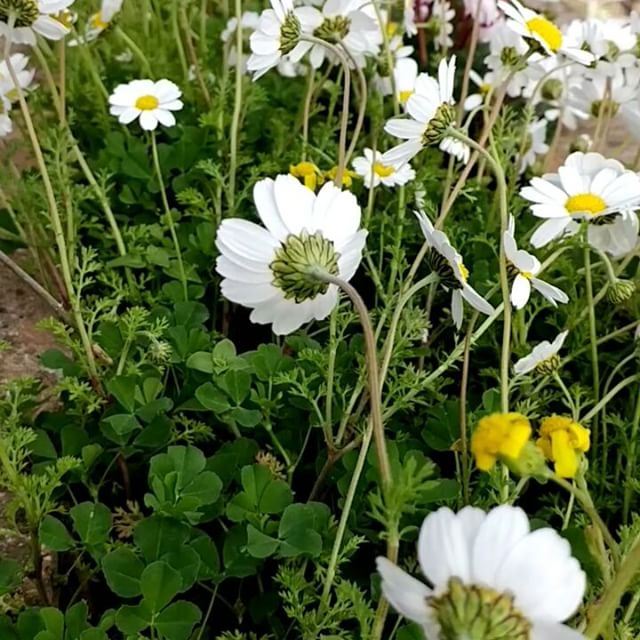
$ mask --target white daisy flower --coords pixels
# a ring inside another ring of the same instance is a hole
[[[406,184],[415,178],[415,172],[409,164],[386,164],[384,155],[369,148],[365,148],[363,156],[358,157],[353,160],[353,167],[357,174],[363,178],[365,186],[370,189],[381,184],[388,187],[392,187]]]
[[[479,40],[482,42],[491,42],[495,27],[505,19],[497,4],[497,0],[464,0],[465,15],[474,19],[478,15],[479,29]]]
[[[403,58],[396,62],[394,70],[394,79],[397,97],[399,103],[404,106],[414,92],[418,75],[418,63],[412,58]]]
[[[560,359],[558,354],[563,345],[568,334],[568,331],[563,331],[556,337],[552,343],[548,341],[544,341],[535,346],[531,353],[515,363],[514,368],[515,373],[519,375],[523,375],[535,370],[541,373],[549,373],[557,369],[560,363]]]
[[[549,146],[546,142],[547,128],[547,120],[543,118],[528,124],[527,133],[526,149],[521,161],[520,173],[524,173],[527,168],[535,164],[538,155],[545,155],[549,150]]]
[[[13,124],[11,119],[9,115],[11,108],[11,104],[8,99],[0,95],[0,138],[6,137],[13,132]]]
[[[416,24],[415,7],[414,0],[404,0],[403,21],[403,25],[406,35],[411,36],[415,36],[418,30]]]
[[[456,59],[454,55],[448,63],[444,58],[440,63],[437,80],[425,73],[419,75],[415,84],[415,90],[406,103],[406,109],[410,118],[394,118],[385,123],[385,131],[393,136],[408,140],[388,151],[385,156],[390,163],[407,162],[428,145],[439,144],[440,149],[453,155],[464,163],[468,161],[470,154],[469,147],[455,138],[445,136],[447,129],[456,122],[455,101],[453,97]]]
[[[373,80],[375,88],[384,96],[392,95],[392,85],[390,73],[393,72],[395,85],[398,92],[398,75],[401,73],[408,76],[406,80],[403,79],[405,84],[410,84],[410,91],[413,92],[413,86],[418,73],[418,69],[416,61],[409,57],[413,51],[413,47],[409,45],[405,45],[401,35],[395,35],[389,41],[388,45],[394,61],[394,68],[390,71],[388,67],[388,58],[381,50],[377,65],[377,70]],[[410,80],[411,74],[413,77],[412,83]],[[408,99],[408,94],[404,100]]]
[[[289,334],[313,319],[322,320],[329,315],[338,302],[338,287],[309,277],[309,270],[316,268],[347,281],[353,277],[360,263],[367,234],[366,230],[360,229],[361,211],[356,199],[349,191],[342,191],[329,181],[316,194],[290,175],[281,175],[274,179],[263,179],[254,186],[254,202],[264,227],[243,219],[225,219],[218,229],[216,244],[220,253],[216,265],[217,271],[223,278],[221,289],[224,296],[231,301],[252,309],[250,320],[258,324],[272,324],[273,332],[280,335]]]
[[[634,137],[640,137],[640,102],[638,98],[640,90],[640,72],[635,68],[623,70],[618,69],[614,76],[608,76],[603,73],[595,72],[584,77],[581,83],[572,87],[569,98],[569,103],[573,108],[581,113],[583,118],[597,118],[602,110],[612,115],[614,120],[622,120]]]
[[[514,98],[522,95],[524,90],[531,82],[540,78],[541,70],[538,64],[543,58],[540,54],[535,53],[526,58],[529,47],[523,38],[512,30],[506,23],[501,22],[492,30],[492,37],[489,43],[490,52],[485,61],[488,68],[493,71],[494,83],[499,86],[508,79],[507,95]]]
[[[293,62],[298,62],[308,50],[310,45],[300,41],[302,26],[300,17],[306,11],[315,11],[312,7],[294,9],[292,0],[270,0],[272,8],[264,10],[260,16],[257,28],[250,36],[250,44],[252,53],[247,62],[247,70],[254,73],[253,80],[257,79],[276,66],[286,55]]]
[[[549,55],[561,54],[584,65],[589,65],[594,59],[593,54],[568,44],[561,29],[543,15],[524,7],[518,0],[510,0],[510,2],[503,1],[499,2],[499,6],[507,17],[507,24],[512,30],[528,40],[532,40]]]
[[[522,309],[527,303],[530,297],[532,287],[544,297],[556,308],[557,302],[567,303],[569,298],[562,290],[536,277],[541,272],[541,264],[536,257],[524,250],[518,248],[515,238],[515,219],[510,215],[508,228],[503,235],[503,244],[510,274],[513,279],[510,298],[513,305],[516,309]]]
[[[434,0],[431,11],[431,15],[430,22],[435,24],[436,29],[433,38],[433,42],[436,50],[447,50],[454,44],[451,35],[453,32],[453,21],[456,15],[455,11],[448,0]]]
[[[522,197],[532,203],[531,208],[533,215],[546,220],[536,231],[530,240],[534,247],[544,246],[567,231],[572,221],[586,220],[593,223],[605,222],[607,216],[632,208],[640,204],[640,177],[633,172],[625,169],[621,163],[612,159],[605,159],[601,154],[576,152],[570,155],[559,169],[557,174],[546,174],[542,178],[536,177],[519,193]]]
[[[73,4],[74,0],[6,0],[0,4],[0,36],[8,37],[8,28],[9,14],[13,13],[16,17],[14,26],[11,32],[11,41],[17,44],[36,45],[38,34],[50,40],[60,40],[69,33],[70,29],[63,21],[56,18]]]
[[[99,35],[109,27],[115,17],[122,9],[123,0],[102,0],[100,11],[92,15],[89,19],[88,27],[84,36],[85,41],[89,42],[96,39]]]
[[[240,23],[243,31],[248,30],[252,31],[258,28],[260,16],[256,11],[244,11],[241,17]],[[236,17],[232,16],[228,21],[224,29],[221,34],[221,39],[223,43],[230,42],[235,36],[238,22]]]
[[[471,111],[483,105],[488,94],[500,84],[496,80],[495,73],[491,71],[487,72],[484,76],[480,76],[475,70],[471,69],[469,76],[472,83],[477,87],[478,91],[477,93],[470,94],[466,99],[464,105],[465,111]]]
[[[377,567],[382,579],[382,589],[385,597],[399,613],[421,626],[427,640],[449,640],[478,637],[514,640],[585,640],[583,635],[562,624],[576,612],[582,601],[586,587],[586,578],[577,560],[572,557],[570,544],[550,527],[531,530],[528,518],[523,509],[503,504],[486,513],[480,509],[467,506],[456,514],[446,507],[429,514],[422,524],[417,547],[419,563],[423,573],[433,587],[428,587],[382,556],[377,559]],[[485,630],[481,637],[476,634],[479,628]]]
[[[27,56],[21,53],[15,53],[10,56],[11,63],[21,89],[27,89],[31,86],[35,73],[35,69],[28,69],[29,59]],[[0,97],[5,98],[9,104],[17,101],[18,97],[15,85],[10,75],[6,60],[0,61]]]
[[[607,224],[595,225],[590,225],[588,231],[588,242],[594,247],[609,254],[615,258],[621,258],[637,248],[639,240],[639,224],[638,215],[633,211],[627,210],[616,216],[613,221]]]
[[[370,16],[365,9],[370,9],[369,0],[326,0],[321,10],[309,7],[297,11],[303,12],[301,18],[305,31],[312,33],[316,37],[331,43],[341,43],[352,55],[358,66],[363,67],[365,63],[365,56],[378,56],[382,42],[382,33],[374,13]],[[319,68],[326,58],[333,60],[333,55],[323,46],[319,44],[310,45],[305,43],[311,49],[309,59],[313,68]]]
[[[431,268],[440,278],[444,287],[452,291],[451,310],[455,326],[460,329],[463,318],[463,299],[479,312],[489,315],[494,312],[494,308],[468,284],[469,271],[464,264],[462,257],[452,246],[446,234],[440,230],[436,230],[431,222],[424,213],[415,211],[415,214],[430,250],[427,255],[427,260]]]
[[[182,93],[177,85],[166,79],[156,81],[146,79],[142,80],[136,80],[117,86],[109,98],[110,110],[111,115],[117,116],[120,123],[129,124],[138,118],[142,129],[150,131],[155,130],[159,123],[166,127],[173,127],[176,123],[175,117],[172,112],[181,110],[184,103],[180,100]]]

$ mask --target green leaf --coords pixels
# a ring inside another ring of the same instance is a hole
[[[83,631],[78,640],[109,640],[106,632],[101,629],[94,628]]]
[[[129,549],[124,547],[115,550],[107,554],[102,560],[102,567],[107,583],[113,592],[122,597],[128,598],[137,596],[141,594],[140,578],[144,569],[144,565],[135,553]]]
[[[145,568],[140,578],[143,600],[150,608],[153,613],[161,611],[175,596],[181,590],[182,584],[182,579],[179,573],[166,562],[162,561],[156,561]]]
[[[116,376],[107,382],[106,387],[109,392],[128,413],[133,413],[135,406],[135,398],[134,400],[136,386],[138,379],[134,376]]]
[[[140,423],[136,416],[132,414],[116,414],[103,419],[103,422],[109,425],[118,436],[124,436],[141,427]]]
[[[241,474],[241,480],[244,491],[232,498],[227,507],[227,514],[230,519],[239,522],[245,519],[249,513],[268,514],[279,514],[292,502],[293,497],[290,488],[287,483],[279,479],[274,479],[269,470],[264,466],[256,464],[243,467]]]
[[[72,606],[65,612],[66,640],[77,640],[81,634],[88,626],[87,620],[88,610],[88,605],[83,601]]]
[[[215,345],[213,349],[212,354],[213,359],[218,360],[225,361],[229,362],[235,359],[237,352],[234,344],[231,340],[227,339],[223,339]]]
[[[40,616],[44,623],[46,631],[50,633],[52,638],[56,640],[62,640],[64,632],[65,622],[63,613],[58,609],[54,607],[45,607],[40,609]]]
[[[186,543],[189,537],[189,527],[175,519],[161,516],[153,516],[140,522],[136,527],[134,533],[134,541],[141,550],[146,561],[152,562],[182,546]]]
[[[256,374],[259,379],[265,382],[269,381],[274,376],[281,371],[289,369],[292,364],[290,358],[285,358],[279,346],[272,344],[263,344],[258,347],[257,351],[250,356],[250,361],[254,368]]]
[[[251,386],[251,378],[250,374],[243,370],[230,370],[225,373],[218,383],[221,388],[229,395],[236,405],[240,405],[249,394]]]
[[[22,576],[22,570],[20,565],[16,560],[5,558],[0,558],[0,595],[10,593],[16,589],[20,585]]]
[[[266,558],[274,554],[280,544],[278,540],[267,535],[256,529],[253,525],[249,524],[247,527],[247,550],[251,556],[262,559]]]
[[[43,545],[51,550],[59,552],[69,550],[74,546],[75,542],[63,523],[51,515],[47,515],[40,524],[40,538]]]
[[[187,367],[199,371],[210,374],[214,372],[214,366],[211,352],[199,351],[190,356],[187,360]]]
[[[152,611],[147,603],[144,601],[139,604],[133,606],[127,605],[123,606],[117,611],[115,621],[119,630],[128,635],[135,636],[140,632],[149,626],[152,619]]]
[[[206,382],[195,390],[195,396],[202,406],[211,411],[218,413],[223,413],[229,410],[231,407],[227,398],[224,393],[210,382]]]
[[[180,592],[188,590],[195,582],[199,575],[201,562],[199,555],[192,547],[188,546],[177,549],[173,552],[163,556],[162,560],[166,562],[175,570],[180,574],[182,581]]]
[[[73,521],[75,529],[82,541],[89,546],[94,546],[102,544],[107,541],[111,527],[112,522],[111,513],[107,507],[100,503],[84,502],[73,507],[70,511],[70,515]]]
[[[309,503],[307,504],[291,504],[285,510],[280,521],[278,535],[281,541],[280,555],[284,557],[293,557],[304,554],[316,557],[322,552],[323,544],[322,534],[329,528],[330,511],[326,505],[318,503]]]
[[[192,603],[180,600],[174,603],[169,606],[156,617],[155,622],[156,629],[168,640],[188,640],[196,623],[200,621],[202,615],[200,609]]]
[[[246,409],[241,407],[238,407],[231,410],[230,417],[242,426],[249,428],[255,427],[259,424],[263,417],[261,411],[257,410]]]
[[[212,539],[206,534],[199,532],[189,543],[189,547],[195,551],[198,555],[200,560],[199,571],[197,580],[211,579],[217,576],[220,571],[220,560],[218,550]]]

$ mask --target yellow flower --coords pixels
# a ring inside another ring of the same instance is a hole
[[[319,168],[313,163],[307,161],[303,161],[295,165],[290,165],[289,173],[293,176],[302,180],[305,186],[315,192],[316,187],[324,182],[324,178]]]
[[[526,417],[518,413],[496,413],[480,419],[471,439],[471,450],[475,458],[478,469],[485,471],[490,470],[498,459],[507,459],[504,461],[516,461],[521,455],[530,438],[532,431],[529,421]]]
[[[536,443],[548,459],[554,462],[555,473],[564,478],[574,478],[578,470],[582,454],[586,453],[590,447],[590,431],[569,417],[554,415],[541,420],[540,436]]]
[[[342,185],[348,188],[352,187],[352,179],[358,175],[356,172],[345,168],[342,178]],[[335,180],[337,173],[338,166],[331,169],[325,173],[325,177],[331,180]]]

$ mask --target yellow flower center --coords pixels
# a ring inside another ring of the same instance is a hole
[[[552,22],[541,16],[538,16],[526,22],[526,25],[532,35],[538,36],[552,52],[556,52],[562,47],[563,38],[561,30],[555,25]]]
[[[568,199],[565,205],[566,210],[571,214],[584,213],[588,213],[592,215],[596,215],[601,213],[607,209],[607,206],[604,200],[599,196],[589,193],[585,193],[572,196]]]
[[[150,95],[146,95],[140,97],[136,100],[135,107],[143,111],[150,111],[156,109],[159,105],[159,100],[154,96]]]
[[[109,26],[109,23],[102,20],[101,13],[99,12],[92,15],[89,20],[90,25],[93,29],[104,30]]]
[[[461,277],[464,282],[467,282],[469,275],[469,271],[467,267],[461,262],[458,265],[460,272]]]
[[[532,273],[531,272],[521,271],[520,274],[521,275],[525,278],[529,280],[530,280],[534,277]]]
[[[399,26],[397,22],[396,22],[391,21],[387,23],[386,28],[386,33],[389,38],[393,37],[397,32]]]
[[[383,165],[382,163],[376,162],[373,166],[374,173],[380,177],[383,178],[389,177],[395,173],[394,167],[390,166]]]
[[[56,20],[61,24],[68,29],[70,29],[74,23],[75,17],[73,13],[69,10],[65,9],[58,14],[52,17]]]
[[[510,461],[518,460],[530,438],[532,430],[529,421],[524,415],[517,413],[495,413],[481,419],[471,438],[471,450],[474,456],[478,469],[485,471],[490,470],[499,458],[505,458]]]
[[[554,415],[541,420],[540,435],[536,443],[544,454],[546,458],[554,462],[554,467],[557,474],[562,477],[571,478],[575,477],[578,471],[582,454],[586,453],[590,447],[590,431],[569,417]]]
[[[485,96],[488,95],[492,88],[492,84],[485,83],[479,86],[479,93]]]
[[[414,92],[413,90],[404,90],[399,92],[399,101],[401,104],[405,104]]]

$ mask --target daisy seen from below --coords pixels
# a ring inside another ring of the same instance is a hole
[[[100,11],[92,15],[89,19],[88,27],[84,36],[85,41],[89,42],[96,39],[99,35],[109,27],[115,17],[122,10],[123,0],[102,0]]]
[[[594,61],[594,55],[568,43],[561,29],[543,15],[525,7],[517,0],[510,0],[510,2],[502,1],[498,5],[507,17],[507,26],[530,42],[532,41],[548,55],[560,54],[584,65],[588,65]]]
[[[0,138],[8,136],[13,130],[13,123],[10,116],[12,105],[18,98],[18,94],[16,90],[16,86],[10,76],[6,60],[0,61]],[[35,70],[27,68],[29,61],[28,57],[21,53],[16,53],[11,55],[10,60],[21,89],[28,89],[33,81]]]
[[[452,291],[451,304],[451,310],[454,323],[457,329],[461,329],[463,317],[463,299],[481,314],[489,315],[494,312],[494,308],[468,284],[469,271],[463,262],[462,257],[451,245],[447,236],[444,232],[435,229],[425,214],[415,211],[417,218],[429,249],[426,259],[430,267],[439,277],[443,285]]]
[[[69,27],[55,17],[65,11],[73,4],[74,0],[4,0],[0,5],[0,36],[7,37],[11,31],[11,41],[17,44],[36,45],[38,34],[50,40],[59,40],[65,37],[70,31]],[[9,29],[9,23],[12,15],[14,19],[13,29]]]
[[[560,358],[558,354],[563,345],[568,334],[568,331],[563,331],[555,338],[553,342],[544,341],[535,346],[531,353],[516,362],[514,369],[515,373],[519,375],[523,375],[535,370],[537,373],[544,374],[552,373],[557,370],[560,364]]]
[[[252,309],[250,320],[258,324],[272,324],[273,332],[279,335],[289,334],[311,320],[322,320],[329,315],[338,302],[338,287],[313,276],[313,272],[318,270],[345,281],[352,279],[360,263],[367,233],[360,228],[361,210],[353,194],[341,190],[328,181],[316,194],[290,175],[280,175],[274,180],[268,178],[257,182],[253,192],[255,207],[264,226],[242,219],[225,219],[218,229],[216,244],[220,253],[216,264],[217,272],[222,276],[221,291],[228,300]]]
[[[118,117],[119,122],[126,125],[138,119],[142,129],[149,131],[155,130],[159,123],[166,127],[172,127],[177,123],[173,112],[181,110],[183,106],[181,99],[182,93],[177,85],[166,79],[156,81],[145,79],[143,80],[136,80],[117,86],[109,98],[110,110],[111,115]]]
[[[437,80],[425,73],[419,74],[416,80],[414,93],[407,99],[406,108],[409,118],[393,118],[385,123],[385,132],[406,141],[386,152],[385,156],[389,162],[407,162],[421,151],[425,146],[438,145],[440,149],[452,155],[465,163],[469,160],[470,150],[467,145],[447,134],[449,128],[453,126],[456,120],[455,101],[453,97],[456,59],[454,55],[448,62],[444,59],[440,62]]]
[[[353,165],[355,172],[363,178],[365,186],[370,189],[381,184],[388,187],[392,187],[406,184],[415,178],[415,171],[408,163],[396,164],[385,162],[385,156],[379,152],[369,148],[365,148],[362,156],[358,157],[353,160]]]
[[[629,170],[616,160],[604,158],[600,153],[575,152],[569,156],[556,173],[533,178],[528,186],[523,188],[519,194],[531,203],[532,214],[546,220],[532,235],[531,242],[534,247],[544,246],[567,231],[573,221],[586,221],[592,223],[606,222],[606,217],[637,206],[640,202],[640,176]]]
[[[252,53],[247,62],[247,70],[253,73],[253,80],[257,79],[279,64],[286,55],[293,63],[299,61],[309,48],[309,44],[300,42],[300,37],[302,30],[299,14],[304,8],[294,10],[292,0],[270,0],[271,8],[263,11],[259,18],[257,27],[250,37],[250,45]]]
[[[418,63],[412,58],[404,58],[397,61],[393,70],[396,93],[398,102],[405,107],[408,100],[414,92],[418,75]]]
[[[615,258],[620,258],[625,256],[635,249],[638,245],[640,225],[636,211],[627,210],[614,217],[614,219],[606,224],[594,225],[590,225],[588,231],[588,243],[595,248],[605,252]]]
[[[522,309],[529,300],[532,288],[537,291],[555,307],[557,302],[567,303],[569,298],[562,290],[536,277],[542,268],[538,259],[526,251],[518,248],[515,238],[515,219],[510,215],[509,226],[503,237],[503,242],[505,253],[508,263],[508,269],[513,280],[511,290],[511,302],[516,309]]]
[[[458,640],[465,638],[500,640],[582,640],[585,636],[562,624],[579,609],[586,587],[586,578],[578,562],[572,555],[569,543],[551,528],[542,528],[532,531],[526,514],[522,509],[508,505],[502,505],[487,512],[469,506],[456,513],[444,507],[428,515],[421,526],[417,549],[421,570],[433,587],[428,587],[382,556],[377,559],[377,567],[382,579],[382,589],[386,598],[398,612],[421,627],[427,640]]]

